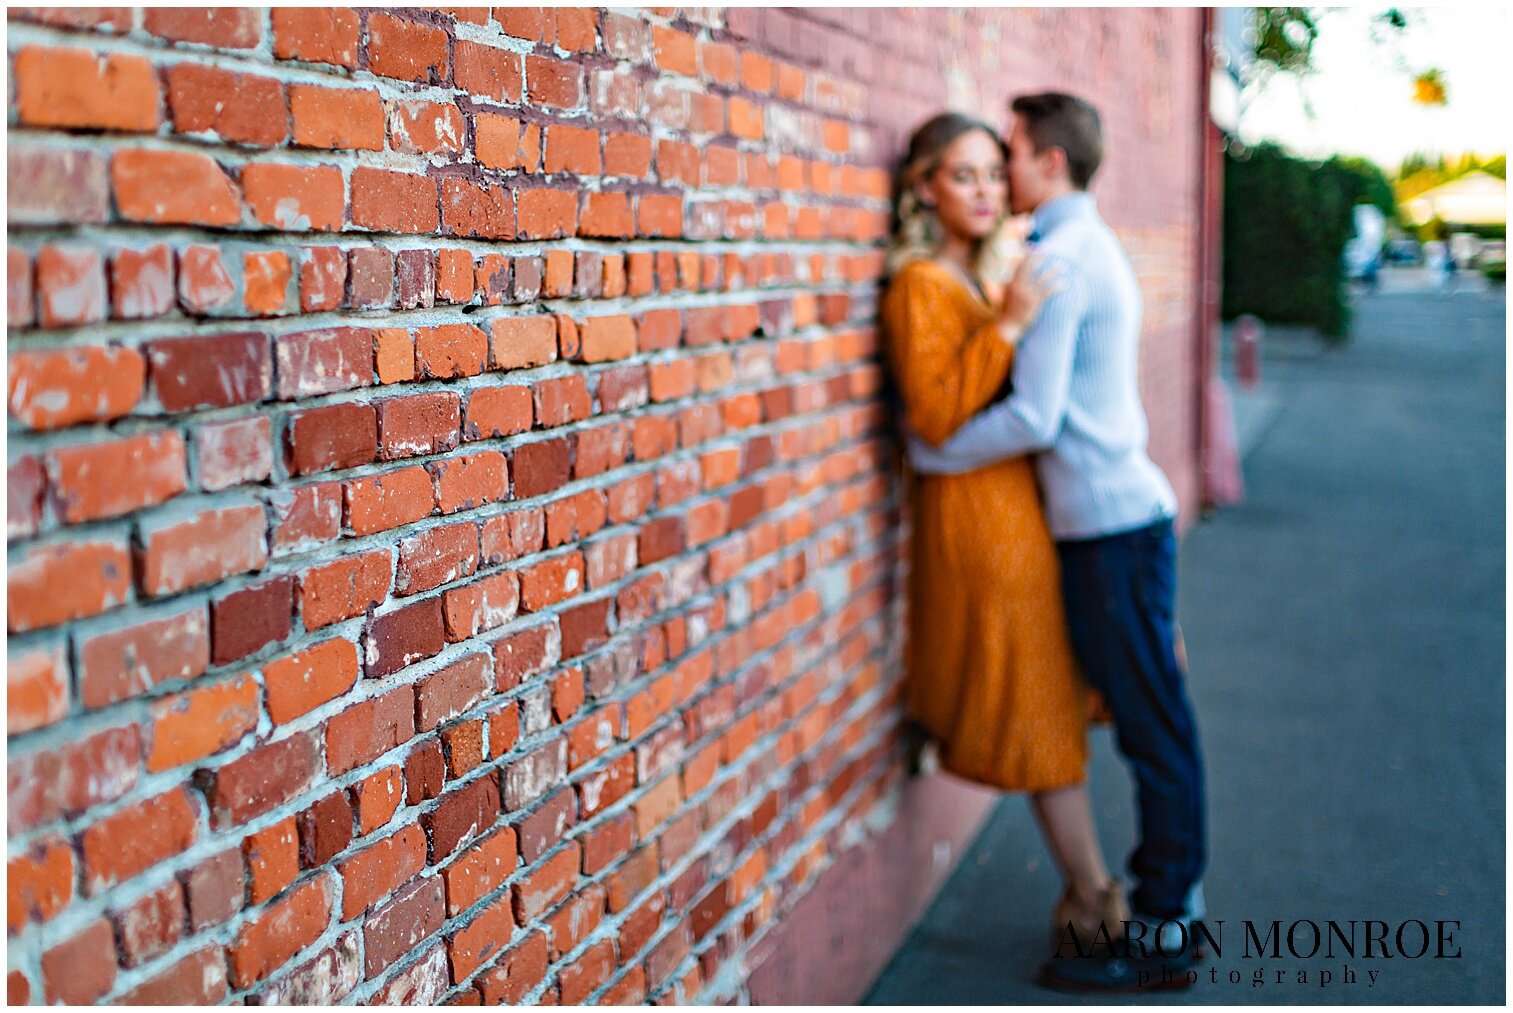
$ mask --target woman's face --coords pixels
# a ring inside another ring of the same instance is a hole
[[[998,140],[982,130],[974,130],[956,139],[944,152],[940,166],[919,184],[919,195],[928,204],[933,205],[943,228],[954,237],[979,241],[991,234],[1004,212],[1007,187],[1003,154]]]

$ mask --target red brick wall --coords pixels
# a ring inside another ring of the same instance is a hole
[[[872,326],[889,157],[908,128],[948,99],[998,117],[1011,90],[1077,85],[1106,111],[1113,156],[1096,192],[1140,269],[1149,312],[1144,378],[1156,456],[1193,504],[1191,286],[1195,244],[1197,12],[834,12],[407,8],[402,11],[12,9],[9,39],[9,982],[12,1001],[685,1001],[738,996],[744,962],[839,854],[888,823],[900,786],[894,739],[902,544]]]

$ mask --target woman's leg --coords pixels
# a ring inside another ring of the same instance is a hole
[[[1084,911],[1097,911],[1110,878],[1094,825],[1088,789],[1085,783],[1030,794],[1030,803],[1052,856],[1070,889],[1075,903]]]

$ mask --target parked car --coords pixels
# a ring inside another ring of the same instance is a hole
[[[1412,238],[1401,238],[1390,241],[1386,246],[1385,251],[1386,260],[1390,264],[1416,265],[1422,262],[1422,252],[1420,244]]]

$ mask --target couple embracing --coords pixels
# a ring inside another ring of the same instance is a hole
[[[1130,264],[1087,190],[1104,153],[1100,119],[1094,107],[1071,95],[1051,93],[1016,97],[1008,142],[982,121],[948,112],[917,129],[895,182],[895,227],[882,310],[889,370],[902,404],[908,451],[913,529],[905,701],[907,715],[934,743],[947,772],[1000,790],[1025,792],[1066,887],[1051,917],[1055,952],[1042,970],[1042,983],[1072,991],[1125,991],[1147,982],[1186,984],[1187,975],[1158,973],[1192,965],[1187,928],[1204,914],[1200,878],[1205,861],[1205,807],[1201,756],[1174,616],[1176,499],[1168,480],[1146,454],[1147,426],[1136,382],[1141,299]],[[1110,720],[1137,787],[1140,840],[1129,860],[1133,893],[1108,873],[1094,825],[1086,782],[1088,725]],[[1026,243],[1015,242],[1006,213],[1031,216]]]

